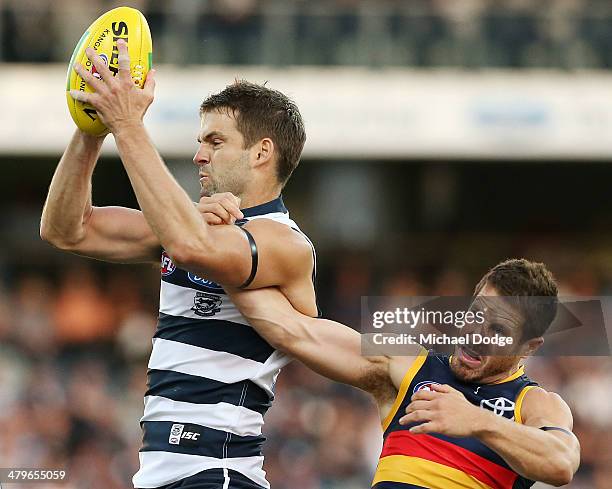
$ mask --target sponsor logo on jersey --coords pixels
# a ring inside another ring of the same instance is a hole
[[[224,293],[224,289],[220,285],[215,282],[198,276],[190,272],[188,272],[187,276],[190,281],[196,284],[208,288],[211,292],[220,293]]]
[[[427,380],[429,381],[423,381],[416,384],[414,388],[413,393],[415,393],[418,391],[423,390],[432,391],[431,385],[441,385],[437,382]]]
[[[182,439],[197,441],[200,435],[200,433],[185,431],[181,436]]]
[[[203,292],[196,292],[194,299],[194,306],[190,309],[195,312],[195,314],[200,316],[207,317],[213,316],[221,310],[222,298],[217,295]]]
[[[170,431],[169,440],[169,444],[179,445],[195,446],[201,435],[197,425],[185,424],[173,424]]]
[[[490,410],[495,414],[499,416],[504,416],[504,414],[510,412],[514,412],[515,406],[515,402],[512,401],[504,397],[499,397],[495,398],[489,399],[484,399],[480,401],[480,407]]]
[[[163,276],[167,276],[171,274],[175,271],[176,267],[169,255],[164,251],[162,254],[161,259],[161,275]]]

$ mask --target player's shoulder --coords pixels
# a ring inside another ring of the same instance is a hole
[[[524,403],[555,406],[563,406],[567,407],[567,404],[560,395],[552,391],[548,391],[540,386],[532,386],[526,393],[524,399]]]
[[[554,413],[557,416],[569,419],[572,419],[571,411],[568,405],[559,394],[545,389],[539,386],[533,386],[528,389],[524,396],[521,409],[523,418],[537,417]]]
[[[312,245],[303,233],[288,224],[271,219],[263,217],[256,219],[252,219],[242,226],[249,231],[258,242],[262,239],[274,244],[283,249],[290,249],[292,253],[296,253],[299,256],[312,256]]]
[[[432,353],[417,343],[413,345],[406,345],[402,356],[389,356],[388,371],[392,382],[398,390],[402,384],[409,380],[412,380],[427,359]]]

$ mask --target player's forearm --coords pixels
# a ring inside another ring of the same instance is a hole
[[[194,249],[201,248],[208,236],[206,224],[186,193],[170,173],[154,146],[142,124],[134,124],[117,130],[114,134],[119,153],[144,216],[163,247],[168,251],[177,263],[181,262],[181,256]]]
[[[311,370],[332,380],[352,385],[371,393],[379,389],[388,377],[387,359],[383,357],[367,358],[360,354],[360,334],[345,326],[330,320],[312,318],[284,306],[268,303],[263,307],[259,306],[239,307],[254,328],[270,345],[300,361]]]
[[[42,213],[40,231],[41,238],[59,247],[69,246],[78,242],[83,236],[85,232],[84,223],[91,211],[91,180],[104,138],[95,137],[76,131],[61,159],[54,174]]]
[[[558,486],[564,485],[570,482],[577,467],[575,459],[575,441],[569,435],[566,442],[559,437],[535,427],[527,426],[505,419],[483,410],[482,415],[477,422],[478,426],[474,436],[501,456],[514,471],[527,478]]]
[[[274,305],[266,306],[264,312],[260,306],[253,307],[250,305],[247,307],[240,307],[241,311],[255,330],[261,336],[273,347],[294,356],[298,353],[297,349],[307,330],[301,321],[303,316],[296,311],[289,313],[283,309],[276,309]]]

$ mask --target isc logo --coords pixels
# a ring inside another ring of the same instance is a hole
[[[196,441],[199,439],[200,433],[189,431],[184,431],[186,425],[180,424],[173,424],[170,431],[169,442],[170,444],[179,445],[182,440],[189,440]]]
[[[191,432],[183,432],[182,436],[181,437],[182,439],[186,439],[197,440],[200,435],[199,433]]]

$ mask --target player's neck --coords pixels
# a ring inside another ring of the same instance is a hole
[[[486,384],[493,384],[502,383],[510,380],[514,377],[520,375],[519,371],[523,368],[521,364],[517,364],[510,369],[504,372],[482,379],[479,383]]]
[[[265,192],[261,193],[253,194],[246,192],[240,196],[241,200],[240,208],[243,209],[254,207],[263,204],[267,203],[279,197],[280,193],[280,189],[274,189],[274,191]]]

